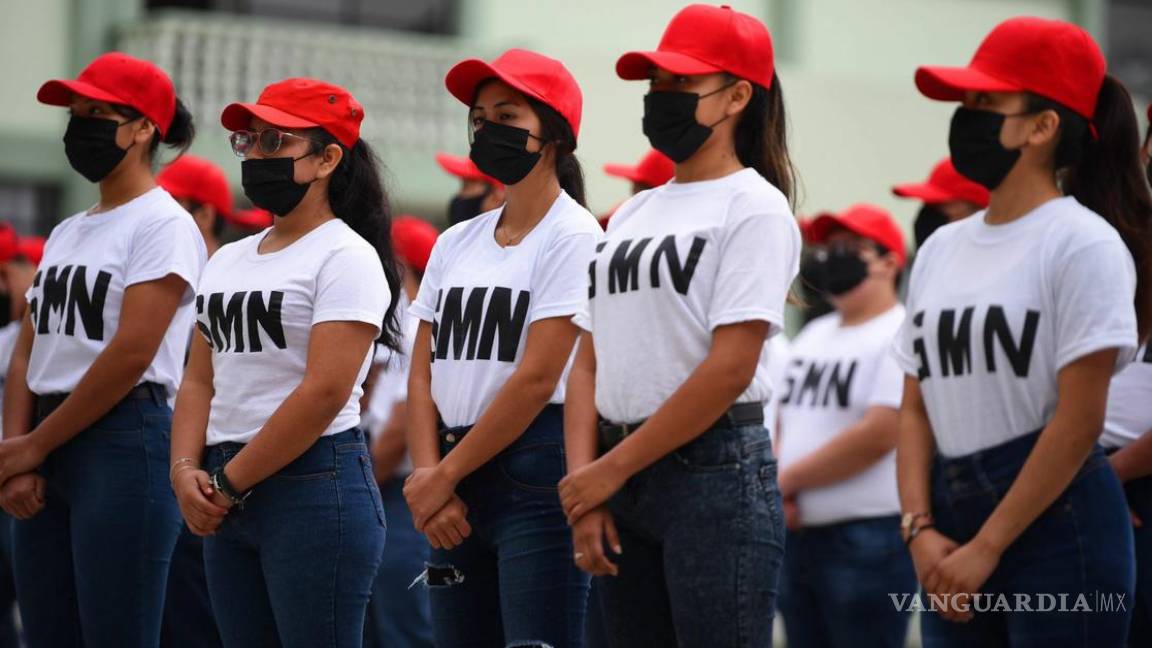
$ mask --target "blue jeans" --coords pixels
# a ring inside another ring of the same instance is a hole
[[[1133,608],[1133,615],[1128,645],[1135,647],[1152,645],[1152,476],[1133,480],[1125,484],[1125,492],[1128,503],[1133,513],[1144,522],[1142,526],[1133,530],[1136,561],[1136,592]]]
[[[557,495],[558,482],[565,474],[562,406],[548,405],[519,438],[459,484],[457,492],[467,505],[472,535],[453,550],[432,549],[427,576],[432,610],[434,639],[437,646],[451,648],[549,645],[553,648],[581,647],[589,578],[574,565],[572,537]],[[450,452],[453,443],[466,428],[454,428],[441,433],[442,453]]]
[[[14,567],[18,597],[28,645],[38,648],[76,646],[117,648],[158,645],[170,559],[180,530],[181,514],[168,481],[171,411],[163,399],[124,401],[115,406],[107,415],[50,454],[40,469],[47,482],[47,500],[44,509],[31,519],[13,523]]]
[[[359,648],[363,641],[365,612],[385,542],[385,518],[363,432],[354,429],[318,439],[305,453],[254,488],[243,508],[230,511],[215,535],[206,537],[204,551],[209,593],[224,646],[239,648],[274,646],[309,648]],[[242,444],[224,443],[208,448],[206,463],[209,471],[227,463],[243,448]]]
[[[914,594],[918,586],[913,564],[901,536],[899,515],[860,519],[825,525],[807,527],[788,533],[780,588],[779,609],[784,622],[789,646],[793,648],[848,647],[866,646],[903,648],[911,614],[893,605],[889,594]]]
[[[784,549],[784,523],[770,439],[763,425],[712,429],[631,478],[610,502],[624,554],[611,557],[619,567],[618,577],[598,577],[596,583],[608,639],[612,646],[704,646],[719,648],[757,648],[770,646],[778,580]]]
[[[430,546],[425,536],[416,530],[403,495],[403,478],[394,478],[379,485],[386,517],[389,523],[387,547],[376,576],[374,588],[368,609],[365,644],[374,648],[429,648],[433,645],[428,592],[424,587],[411,587],[414,580],[424,569],[429,557]]]
[[[212,611],[207,586],[204,563],[203,538],[194,534],[183,526],[172,557],[160,644],[164,648],[211,648],[223,646]]]
[[[17,610],[14,577],[12,567],[12,527],[14,518],[0,509],[0,648],[19,648],[22,644],[16,621],[16,614]]]
[[[921,598],[926,611],[920,618],[924,645],[929,648],[1016,646],[1124,646],[1131,614],[1135,585],[1133,534],[1123,489],[1100,447],[1096,446],[1067,489],[1009,546],[980,592],[986,596],[984,605],[968,623],[951,623],[930,609],[931,599]],[[964,457],[937,460],[933,471],[932,508],[938,532],[962,544],[972,539],[1014,482],[1040,434],[1034,433]],[[1007,612],[991,610],[1001,593],[1016,611]],[[1076,611],[1078,596],[1082,594],[1091,611]],[[1026,596],[1031,611],[1021,611],[1016,595]],[[1124,610],[1110,610],[1122,595]]]

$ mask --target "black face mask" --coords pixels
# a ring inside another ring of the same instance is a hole
[[[299,184],[294,179],[294,162],[307,156],[298,158],[284,157],[259,159],[249,159],[242,162],[242,184],[245,194],[254,205],[281,217],[285,216],[298,206],[306,194],[311,183]]]
[[[526,147],[529,137],[534,137],[528,130],[497,123],[486,121],[481,129],[475,132],[470,154],[470,158],[482,172],[507,185],[513,185],[524,179],[533,169],[541,157],[541,152],[527,152]]]
[[[949,138],[949,146],[953,163],[959,173],[990,190],[996,189],[1012,169],[1021,155],[1021,150],[1004,148],[999,139],[1006,117],[1028,114],[1022,113],[1010,115],[961,107],[957,110],[952,119]]]
[[[1152,185],[1152,162],[1151,160],[1145,169],[1149,184]]]
[[[936,230],[949,222],[948,216],[934,206],[927,204],[921,207],[914,220],[913,226],[916,245],[917,249],[921,247],[926,239]]]
[[[643,131],[653,148],[664,154],[676,163],[680,163],[691,157],[707,140],[711,135],[715,126],[727,119],[727,115],[710,126],[703,125],[696,121],[695,115],[698,104],[701,99],[725,90],[732,85],[731,83],[704,95],[687,92],[649,92],[644,98],[644,115],[642,123]]]
[[[126,155],[128,149],[122,149],[116,143],[116,136],[119,126],[124,125],[112,120],[72,116],[63,138],[66,155],[71,166],[90,182],[97,183],[109,175]]]
[[[809,293],[820,294],[826,292],[827,281],[826,260],[826,254],[822,251],[804,253],[799,270],[799,274],[802,284]]]
[[[845,294],[858,286],[867,278],[869,273],[867,263],[860,258],[859,253],[854,250],[835,248],[829,251],[825,262],[826,292],[834,296]]]
[[[491,192],[491,186],[488,186],[485,192],[477,196],[467,197],[454,196],[449,203],[448,212],[448,219],[450,224],[453,225],[469,220],[473,218],[481,213],[481,206],[483,202]]]

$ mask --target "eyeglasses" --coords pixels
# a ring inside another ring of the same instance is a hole
[[[313,142],[310,138],[282,131],[275,128],[269,128],[259,131],[243,130],[235,131],[230,135],[229,140],[234,154],[241,158],[246,158],[255,147],[263,154],[267,156],[274,155],[282,146],[285,138],[293,138]]]

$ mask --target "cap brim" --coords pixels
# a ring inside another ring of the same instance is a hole
[[[623,80],[640,80],[649,78],[653,67],[659,68],[674,74],[687,75],[713,74],[724,71],[721,68],[684,54],[674,52],[658,51],[648,51],[644,52],[630,52],[621,56],[616,63],[616,73]]]
[[[516,79],[502,74],[485,61],[478,59],[468,59],[458,63],[450,69],[445,79],[445,84],[450,93],[462,103],[471,107],[475,99],[476,89],[484,80],[495,78],[524,94],[540,101],[546,101],[537,92]]]
[[[226,216],[226,220],[234,226],[241,229],[254,230],[262,230],[272,225],[273,218],[258,212],[251,210],[245,210],[241,211],[236,211]]]
[[[943,101],[958,101],[964,99],[964,92],[1014,92],[1024,90],[1018,86],[969,67],[953,67],[925,66],[917,69],[915,76],[915,83],[920,92],[928,98]]]
[[[807,235],[809,242],[816,244],[824,243],[829,235],[837,226],[848,230],[854,233],[864,235],[849,223],[845,222],[836,215],[826,213],[816,217],[810,223],[807,229]]]
[[[892,193],[898,197],[918,199],[926,203],[931,204],[941,203],[950,201],[952,198],[948,193],[936,186],[926,183],[907,184],[897,185],[892,188]]]
[[[614,163],[609,163],[604,165],[603,169],[604,173],[610,176],[617,177],[629,180],[633,182],[637,182],[641,181],[637,167],[633,165]]]
[[[70,104],[75,94],[94,100],[118,104],[126,103],[119,97],[85,82],[73,80],[51,80],[44,83],[40,88],[37,94],[37,100],[46,105],[65,106]]]
[[[466,158],[445,153],[436,153],[435,159],[439,166],[447,173],[464,180],[485,182],[492,185],[497,186],[502,185],[498,181],[478,171],[470,161]]]
[[[252,117],[257,117],[274,126],[285,128],[316,128],[321,127],[314,122],[297,117],[276,108],[260,104],[233,103],[227,106],[221,114],[221,122],[224,128],[233,131],[249,129]]]

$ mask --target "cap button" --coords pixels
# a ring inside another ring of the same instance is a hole
[[[730,5],[725,5],[727,4],[719,6],[722,9],[730,10],[732,9]]]
[[[336,96],[331,94],[328,97],[328,102],[331,104],[335,104],[337,100]]]

